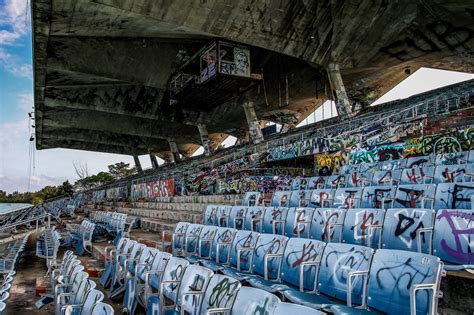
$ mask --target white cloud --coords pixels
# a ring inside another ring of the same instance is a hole
[[[21,63],[16,56],[10,54],[4,49],[0,48],[0,66],[15,76],[20,77],[29,78],[27,79],[32,79],[32,68],[31,64]]]
[[[5,0],[0,7],[0,45],[7,45],[14,44],[16,40],[27,34],[29,30],[29,26],[30,8],[27,0]]]

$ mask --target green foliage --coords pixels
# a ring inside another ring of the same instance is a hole
[[[114,178],[110,173],[106,172],[99,172],[98,174],[89,176],[79,180],[75,182],[74,186],[79,189],[90,189],[94,187],[109,183],[115,180],[114,179]]]
[[[119,162],[108,166],[109,172],[113,177],[116,180],[121,179],[127,177],[136,173],[136,169],[135,167],[129,168],[130,164],[129,163]]]
[[[27,203],[40,204],[45,200],[57,197],[64,195],[71,195],[73,192],[73,188],[69,181],[65,181],[62,185],[56,186],[47,186],[36,192],[27,192],[23,193],[15,192],[8,194],[5,192],[0,190],[0,202],[13,203]]]

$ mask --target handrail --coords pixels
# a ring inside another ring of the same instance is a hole
[[[38,221],[45,218],[48,218],[48,228],[50,228],[51,224],[51,216],[48,212],[48,214],[44,214],[31,218],[20,221],[13,223],[0,227],[0,231],[6,230],[14,228],[19,225],[24,225],[22,224],[28,223],[33,221],[37,221],[36,225],[36,229],[38,229]]]

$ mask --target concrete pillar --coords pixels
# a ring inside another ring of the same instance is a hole
[[[335,91],[336,97],[336,106],[338,113],[341,118],[345,118],[350,116],[352,112],[351,105],[347,95],[341,75],[339,65],[334,63],[330,63],[327,70],[329,79],[331,86],[332,90]]]
[[[202,145],[204,149],[204,153],[206,156],[210,156],[212,152],[211,150],[210,141],[206,125],[202,124],[198,124],[197,126],[200,134]]]
[[[180,156],[179,152],[175,139],[168,139],[169,144],[171,153],[171,158],[173,163],[180,161]]]
[[[255,111],[254,104],[252,101],[244,101],[243,106],[248,124],[249,126],[249,131],[250,137],[253,141],[255,143],[259,143],[263,141],[264,141],[264,139],[263,134],[260,128],[259,122]]]
[[[158,169],[159,167],[156,155],[154,153],[150,152],[149,155],[151,162],[152,168],[154,169]]]
[[[137,155],[133,155],[134,160],[136,168],[138,173],[142,173],[143,172],[139,158]]]

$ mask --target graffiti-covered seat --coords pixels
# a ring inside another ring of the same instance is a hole
[[[335,190],[333,189],[316,189],[312,191],[310,199],[310,207],[319,208],[331,207],[333,203],[333,198]]]
[[[196,265],[189,265],[186,268],[180,279],[176,276],[176,280],[167,281],[160,293],[157,295],[150,296],[148,300],[147,314],[179,314],[181,311],[189,314],[197,314],[201,306],[202,298],[195,298],[198,297],[197,292],[204,294],[210,280],[213,275],[212,271],[204,267]]]
[[[400,180],[400,184],[404,185],[413,184],[429,184],[433,183],[434,167],[429,165],[424,165],[426,166],[422,166],[414,168],[406,168],[402,170]]]
[[[363,188],[354,187],[352,188],[339,188],[335,191],[333,199],[333,207],[338,207],[347,209],[360,207],[360,203],[362,195]]]
[[[176,224],[176,225],[173,231],[168,231],[166,230],[162,231],[162,237],[161,235],[162,243],[162,250],[169,250],[173,253],[184,250],[186,232],[191,223],[185,222],[180,222]]]
[[[288,237],[302,237],[309,238],[310,227],[315,209],[307,207],[293,207],[289,208],[286,220],[285,227],[284,235]]]
[[[352,244],[362,245],[373,248],[378,248],[381,240],[382,229],[382,225],[384,218],[385,210],[381,209],[365,208],[358,208],[346,211],[343,227],[343,231],[342,242]]]
[[[403,172],[399,169],[395,169],[397,170],[388,170],[378,171],[374,172],[374,174],[372,178],[372,185],[376,186],[389,185],[396,185],[400,182],[401,172]]]
[[[247,277],[247,273],[251,272],[253,257],[254,259],[254,250],[258,240],[260,233],[255,232],[251,231],[239,230],[236,234],[230,248],[230,255],[228,267],[223,265],[220,268],[224,274],[231,276],[239,280],[243,280]]]
[[[276,295],[260,289],[249,287],[241,287],[238,293],[231,311],[231,314],[274,314],[274,310],[281,301]]]
[[[370,162],[372,163],[366,163],[360,164],[359,169],[358,167],[359,172],[366,173],[373,173],[379,170],[380,170],[380,168],[379,163],[375,162]]]
[[[330,188],[335,189],[341,187],[345,187],[348,179],[349,175],[346,175],[341,174],[337,175],[332,175],[327,177],[326,184],[326,188]]]
[[[267,208],[263,206],[250,206],[252,207],[248,207],[245,217],[245,219],[243,229],[253,231],[259,232],[262,233],[264,215]]]
[[[156,284],[149,281],[150,279],[149,275],[153,273],[153,271],[148,272],[148,277],[146,278],[145,291],[145,299],[148,310],[154,304],[159,303],[161,297],[165,297],[170,300],[176,301],[177,294],[180,282],[186,270],[190,263],[186,259],[177,257],[172,257],[167,261],[166,267],[162,273],[161,280],[158,287]]]
[[[341,242],[342,238],[342,226],[344,221],[346,210],[342,208],[319,208],[315,209],[312,221],[310,228],[310,238],[327,242]]]
[[[361,314],[382,313],[391,315],[404,314],[437,314],[437,302],[440,280],[443,266],[438,258],[430,255],[405,251],[380,249],[375,254],[368,275],[366,302],[360,300],[361,294],[353,291],[348,296],[348,305],[334,305],[329,309],[335,314]],[[358,280],[367,279],[367,273],[360,272],[351,276],[354,281]],[[362,304],[370,309],[351,308],[350,306],[359,306]]]
[[[291,191],[275,191],[273,194],[271,204],[271,206],[278,207],[288,207],[290,203],[290,201]]]
[[[400,169],[404,168],[406,164],[407,160],[408,159],[401,158],[399,159],[388,160],[381,162],[380,170],[384,171]]]
[[[246,192],[243,199],[242,204],[244,206],[254,206],[263,205],[262,202],[263,202],[262,198],[262,194],[259,192]]]
[[[344,175],[348,175],[352,173],[352,172],[359,171],[360,167],[363,164],[346,164],[340,167],[339,174]]]
[[[219,205],[208,205],[205,210],[203,216],[203,224],[206,225],[217,225],[216,215]]]
[[[228,222],[228,226],[231,228],[239,229],[239,230],[244,228],[244,223],[246,215],[248,208],[247,206],[233,206],[230,211]]]
[[[200,312],[196,313],[200,315],[213,314],[218,313],[217,310],[222,311],[229,313],[233,306],[238,293],[241,288],[241,284],[239,280],[223,275],[215,274],[211,279],[205,291],[201,306]]]
[[[267,207],[264,213],[262,231],[263,233],[283,235],[288,212],[289,208],[285,207]]]
[[[472,241],[474,237],[474,210],[446,209],[440,209],[436,214],[433,236],[433,254],[441,258],[445,263],[445,269],[449,270],[470,269],[474,269],[474,245]]]
[[[325,176],[313,176],[315,177],[310,177],[308,180],[307,186],[306,190],[320,189],[324,188],[326,184],[326,181],[327,177]]]
[[[254,252],[252,262],[252,269],[251,267],[252,275],[247,276],[250,278],[260,276],[268,280],[280,281],[281,266],[284,252],[288,238],[284,236],[272,234],[260,234]]]
[[[436,156],[435,165],[446,165],[463,164],[467,163],[469,159],[469,151],[462,151],[458,152],[454,152],[438,154]]]
[[[387,210],[385,214],[385,219],[383,223],[382,236],[382,249],[395,249],[416,252],[429,253],[431,249],[432,232],[431,231],[433,227],[435,211],[432,209],[427,209],[405,208],[397,209],[393,208]]]
[[[361,172],[355,171],[348,175],[348,176],[346,184],[346,187],[362,187],[371,185],[373,173],[367,172]]]
[[[282,284],[259,277],[252,277],[246,280],[253,286],[274,293],[286,289],[293,288],[302,291],[306,291],[315,292],[316,288],[318,270],[322,254],[325,247],[326,243],[317,240],[313,240],[306,238],[290,238],[287,243],[282,257],[281,276]]]
[[[434,183],[449,183],[466,182],[470,182],[474,181],[474,164],[455,164],[451,165],[440,165],[436,167],[434,175]]]
[[[386,209],[392,207],[394,201],[396,190],[396,186],[369,186],[364,188],[360,205],[360,207],[365,208],[379,208]]]
[[[212,226],[203,226],[198,237],[197,242],[197,248],[195,252],[188,252],[188,256],[185,258],[192,263],[197,263],[201,259],[210,259],[212,245],[218,229],[218,227]]]
[[[173,252],[174,257],[175,256],[184,256],[184,257],[196,254],[198,249],[199,239],[202,230],[205,226],[204,226],[200,224],[190,224],[187,229],[184,238],[184,245],[181,250],[180,250]]]
[[[199,261],[200,264],[214,271],[218,270],[223,267],[220,265],[229,265],[231,248],[237,231],[238,230],[230,228],[218,228],[212,244],[210,257]]]
[[[203,222],[204,225],[221,226],[227,226],[229,223],[229,216],[232,208],[231,206],[219,205],[208,205],[204,211]]]
[[[436,192],[435,209],[472,209],[473,205],[472,200],[474,197],[474,183],[442,183],[437,185]]]
[[[299,190],[295,191],[292,191],[290,197],[289,207],[305,207],[309,205],[312,191],[310,190]]]
[[[435,193],[436,185],[432,184],[417,184],[415,185],[399,185],[395,196],[395,200],[393,206],[395,208],[428,208],[432,209],[435,205],[434,198]]]
[[[430,154],[432,155],[418,156],[408,158],[406,163],[405,168],[418,168],[428,166],[433,166],[435,163],[435,155]]]
[[[291,185],[291,190],[305,190],[307,186],[308,182],[308,178],[302,177],[296,177],[292,180]]]
[[[114,297],[126,291],[126,278],[130,271],[135,269],[134,268],[140,256],[146,247],[146,245],[139,243],[135,241],[130,241],[134,244],[129,252],[130,253],[118,255],[116,258],[116,267],[112,277],[111,292],[110,296]]]
[[[364,278],[351,276],[351,274],[357,273],[368,272],[374,250],[367,247],[357,245],[334,243],[328,243],[325,248],[320,262],[319,273],[317,280],[317,292],[303,292],[295,288],[285,289],[281,291],[286,300],[316,309],[324,308],[326,305],[343,303],[347,300],[350,291],[352,294],[352,301],[358,304],[362,304],[362,298],[365,288],[365,282]],[[348,285],[349,280],[352,280],[350,285]]]

